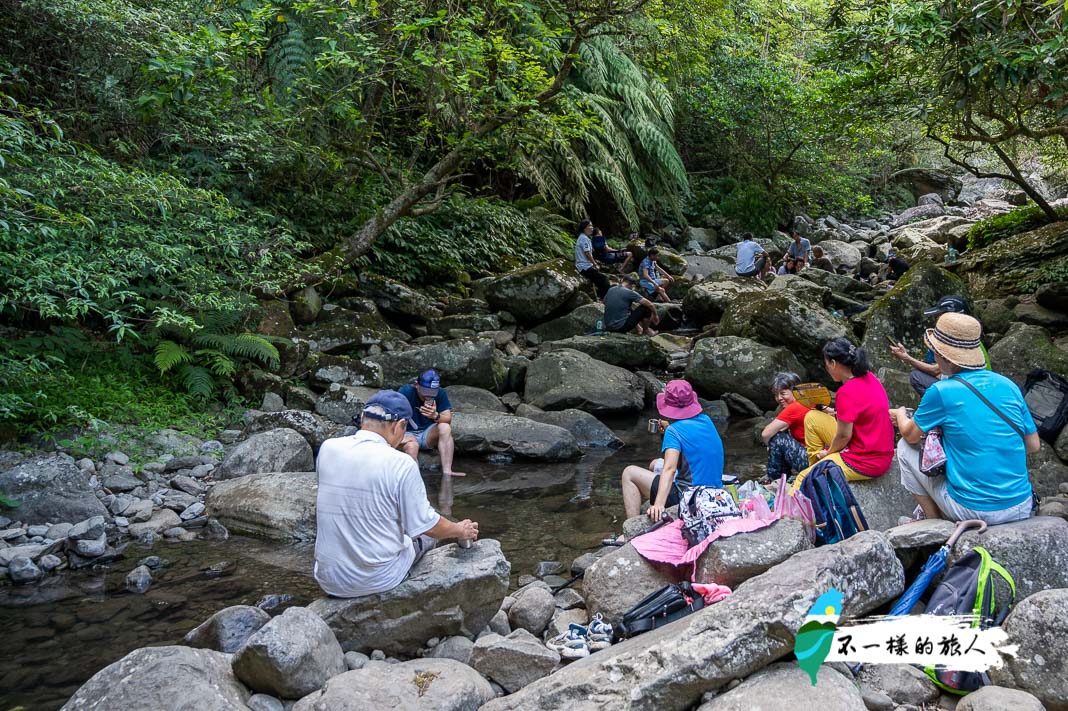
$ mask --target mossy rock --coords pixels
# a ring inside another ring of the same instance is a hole
[[[1043,269],[1056,262],[1068,262],[1068,221],[1046,225],[1037,229],[1000,240],[985,248],[966,252],[959,261],[956,271],[966,279],[974,296],[982,298],[995,298],[1031,290],[1025,288]]]

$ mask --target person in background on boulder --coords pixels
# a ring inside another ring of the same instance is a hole
[[[809,266],[813,268],[819,269],[833,273],[836,271],[830,259],[826,257],[823,248],[818,245],[812,248],[812,258]]]
[[[944,378],[930,384],[912,418],[904,407],[888,411],[902,436],[896,449],[904,487],[915,495],[919,506],[914,518],[943,518],[953,521],[980,519],[993,526],[1031,517],[1033,506],[1033,494],[1027,470],[1027,454],[1039,452],[1041,444],[1033,419],[1019,388],[1009,379],[986,369],[986,359],[980,344],[981,324],[971,316],[949,311],[939,317],[935,327],[926,331],[925,339]],[[941,428],[941,441],[946,457],[946,476],[929,477],[920,471],[922,437],[936,428]]]
[[[626,250],[614,250],[608,248],[606,239],[601,228],[595,228],[591,237],[593,249],[593,256],[602,263],[606,265],[620,264],[619,271],[626,272],[632,260],[632,254]]]
[[[765,276],[770,263],[769,254],[754,240],[752,232],[745,232],[742,237],[742,241],[738,243],[736,257],[736,275],[744,277],[757,277],[761,278]]]
[[[610,332],[625,333],[635,331],[640,335],[656,336],[657,332],[650,327],[659,323],[659,319],[655,305],[636,291],[640,280],[631,274],[625,274],[621,280],[621,284],[611,287],[604,298],[605,309],[604,322],[606,330]]]
[[[887,415],[889,404],[885,388],[871,370],[865,349],[854,345],[847,338],[837,338],[826,343],[822,350],[825,368],[833,380],[842,384],[836,393],[834,415],[814,408],[805,417],[805,440],[811,465],[828,458],[836,461],[849,481],[862,481],[881,476],[891,467],[894,454],[894,435],[892,423]],[[795,491],[812,467],[799,474],[794,485]]]
[[[639,515],[643,497],[649,497],[650,506],[647,512],[650,519],[658,522],[665,508],[679,504],[680,489],[696,486],[721,487],[724,464],[724,450],[719,434],[710,418],[704,412],[691,385],[686,380],[672,380],[656,398],[657,410],[664,419],[659,422],[663,432],[662,451],[664,462],[662,471],[658,474],[637,466],[628,466],[622,473],[624,506],[627,518]]]
[[[922,397],[928,388],[940,379],[942,372],[935,360],[933,351],[928,348],[923,361],[911,357],[901,342],[890,346],[890,351],[892,355],[913,368],[909,377],[909,382],[914,391]],[[941,298],[936,305],[924,311],[925,317],[933,317],[948,313],[959,313],[970,315],[966,302],[958,295],[949,295]],[[990,369],[989,357],[985,348],[980,343],[980,348],[984,357],[986,370]]]
[[[810,240],[801,236],[800,232],[794,231],[792,234],[792,242],[788,248],[787,255],[797,261],[799,267],[807,265],[812,257],[812,246]]]
[[[407,397],[388,389],[369,398],[362,412],[360,431],[354,435],[329,439],[323,443],[317,458],[318,488],[316,507],[317,530],[314,577],[327,595],[346,598],[385,592],[401,583],[415,563],[441,539],[475,540],[478,536],[478,524],[469,520],[455,523],[441,516],[430,506],[417,464],[412,459],[396,449],[404,438],[413,411]]]
[[[776,273],[777,276],[783,276],[792,274],[796,274],[798,270],[797,263],[792,257],[785,257],[779,267]]]
[[[774,396],[782,409],[761,433],[761,439],[768,448],[767,473],[760,484],[767,484],[793,472],[800,472],[809,466],[808,453],[805,446],[805,419],[811,409],[797,402],[793,394],[793,389],[801,383],[801,379],[797,374],[789,372],[780,372],[774,376],[771,387]]]
[[[402,449],[417,462],[420,449],[431,450],[436,448],[439,453],[443,476],[462,476],[466,474],[452,470],[455,447],[451,428],[452,414],[450,401],[446,390],[440,387],[440,376],[436,370],[431,369],[422,373],[413,384],[405,384],[398,390],[409,402],[414,413],[409,422],[409,429],[401,444]]]
[[[901,278],[907,272],[910,267],[909,262],[902,257],[894,250],[890,250],[887,260],[887,279],[895,281]]]
[[[593,253],[593,246],[590,237],[595,229],[589,220],[584,220],[580,223],[574,251],[574,260],[576,271],[594,285],[597,292],[598,300],[603,299],[610,286],[609,278],[598,270]]]
[[[642,288],[649,297],[661,302],[669,302],[670,300],[666,292],[666,286],[670,285],[673,281],[671,277],[658,268],[659,250],[654,247],[647,251],[647,255],[640,265],[639,270],[639,280]]]

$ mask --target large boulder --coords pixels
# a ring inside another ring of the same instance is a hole
[[[536,636],[541,636],[553,616],[555,609],[555,600],[548,587],[540,583],[528,585],[516,592],[513,596],[515,600],[507,612],[507,617],[511,628],[525,630]]]
[[[486,389],[465,385],[452,385],[447,388],[447,394],[454,412],[507,412],[507,409],[499,397]]]
[[[723,336],[701,339],[696,344],[686,371],[686,378],[702,396],[716,399],[729,392],[739,393],[765,409],[773,409],[776,405],[770,389],[770,382],[775,373],[782,371],[800,373],[804,378],[804,369],[789,349],[764,345],[748,338],[732,336]]]
[[[491,279],[484,286],[485,296],[492,308],[512,313],[521,324],[536,324],[546,321],[571,299],[583,284],[583,279],[575,273],[572,265],[562,259],[528,266]]]
[[[510,566],[496,540],[482,538],[466,550],[454,544],[438,547],[427,553],[400,585],[390,591],[351,599],[320,598],[308,606],[326,621],[345,650],[368,652],[379,648],[389,654],[413,657],[430,638],[462,635],[473,637],[484,628],[500,608],[508,589]]]
[[[888,337],[903,344],[912,354],[922,356],[926,349],[922,339],[925,330],[933,325],[923,312],[937,303],[941,297],[951,294],[965,294],[966,287],[959,278],[928,261],[922,261],[912,266],[896,283],[893,289],[875,301],[867,312],[867,323],[862,344],[875,371],[883,367],[908,372],[909,368],[889,352]]]
[[[433,367],[439,371],[444,385],[465,384],[497,392],[504,383],[507,372],[501,356],[491,339],[460,339],[431,344],[402,351],[385,352],[364,359],[378,364],[382,369],[384,387],[395,388],[411,381],[428,368]]]
[[[1046,707],[1033,695],[1024,691],[997,686],[985,686],[975,691],[970,693],[957,704],[956,711],[1003,711],[1007,709],[1014,711],[1047,711]]]
[[[656,567],[639,554],[632,544],[628,543],[616,550],[606,554],[586,569],[583,579],[583,593],[590,614],[601,613],[608,621],[615,621],[647,595],[672,581],[672,577],[666,572]]]
[[[314,472],[297,473],[267,473],[255,474],[216,484],[206,498],[206,513],[222,522],[231,531],[280,540],[310,540],[316,536],[316,517],[317,476]]]
[[[544,461],[564,461],[577,458],[580,454],[579,447],[572,433],[561,427],[534,421],[527,418],[491,412],[459,412],[453,415],[453,435],[457,454],[469,456],[480,456],[505,454],[524,459]]]
[[[850,272],[856,269],[864,255],[858,247],[852,243],[838,240],[823,240],[819,244],[836,269],[844,269]]]
[[[382,372],[380,367],[373,363],[366,362],[346,356],[338,356],[326,354],[313,354],[308,361],[311,381],[314,385],[323,388],[328,388],[333,384],[344,386],[380,387],[382,383]]]
[[[10,465],[0,469],[0,494],[18,502],[17,518],[27,524],[38,524],[79,521],[96,516],[108,516],[108,511],[96,496],[87,475],[81,471],[70,456],[61,453],[51,454],[40,454],[30,457],[11,457],[8,461]]]
[[[939,195],[945,203],[950,203],[957,199],[964,185],[963,181],[959,178],[939,170],[919,167],[915,167],[898,171],[892,175],[891,179],[904,185],[912,192],[913,197],[917,199],[926,194],[935,193]]]
[[[1027,520],[990,527],[982,534],[970,531],[962,535],[950,553],[947,561],[950,566],[970,551],[973,546],[981,546],[987,549],[995,560],[1002,564],[1014,578],[1018,601],[1044,590],[1058,588],[1068,588],[1068,521],[1057,517],[1039,516]]]
[[[1056,453],[1055,448],[1045,441],[1040,441],[1040,451],[1027,456],[1029,478],[1034,492],[1040,499],[1044,497],[1056,496],[1062,483],[1068,482],[1068,465],[1062,462]]]
[[[364,355],[370,348],[408,340],[408,335],[390,326],[372,306],[372,312],[361,312],[339,307],[331,307],[329,312],[324,310],[318,321],[306,327],[303,332],[303,337],[315,343],[319,352],[336,355]]]
[[[941,204],[923,204],[910,208],[904,210],[895,216],[894,221],[895,226],[907,225],[916,222],[923,221],[946,214],[945,209]]]
[[[231,479],[254,474],[273,472],[296,472],[314,470],[314,458],[311,447],[301,434],[289,428],[278,428],[251,435],[247,440],[236,445],[226,456],[215,472],[215,478],[222,480]]]
[[[591,414],[572,408],[559,411],[545,411],[532,405],[523,403],[517,408],[516,415],[545,424],[563,428],[572,434],[580,448],[601,447],[616,449],[623,446],[624,442],[616,436],[612,430]]]
[[[806,268],[800,272],[799,277],[830,289],[833,294],[839,294],[866,301],[874,298],[875,292],[872,286],[865,282],[848,276],[815,268]]]
[[[232,653],[238,651],[252,635],[270,621],[270,615],[261,608],[247,605],[235,605],[219,611],[185,635],[183,642],[189,647],[208,649],[226,653]]]
[[[694,581],[702,583],[714,583],[727,586],[733,589],[746,580],[762,573],[789,558],[794,554],[812,547],[812,543],[803,524],[795,519],[782,519],[763,529],[718,539],[711,544],[698,560]]]
[[[793,650],[794,637],[818,596],[834,587],[844,594],[843,620],[860,616],[896,598],[904,589],[904,572],[886,538],[875,532],[863,532],[837,544],[804,551],[741,585],[729,598],[693,614],[578,661],[514,694],[487,703],[485,710],[618,709],[669,711],[690,708],[700,700],[704,692],[722,689],[732,680],[746,677]]]
[[[496,634],[490,634],[480,637],[476,642],[473,649],[470,663],[475,670],[499,684],[509,693],[513,693],[533,682],[546,676],[556,668],[560,660],[559,654],[547,648],[535,637],[524,629],[518,629],[503,637]]]
[[[757,279],[717,275],[704,280],[692,286],[687,292],[682,303],[684,313],[699,324],[703,324],[719,321],[729,305],[733,302],[764,290],[764,284]]]
[[[234,674],[252,690],[288,699],[297,699],[318,690],[330,679],[346,671],[342,649],[329,628],[318,615],[304,607],[291,607],[270,621],[251,636],[231,660]]]
[[[985,298],[995,298],[1020,293],[1020,283],[1033,277],[1036,271],[1068,256],[1068,222],[1061,221],[1027,232],[999,240],[987,247],[968,251],[961,256],[956,271],[966,279],[974,296]]]
[[[354,425],[353,417],[362,411],[365,404],[369,398],[378,392],[377,388],[362,387],[333,384],[315,401],[315,413],[339,425]]]
[[[538,407],[547,410],[575,408],[597,415],[623,414],[640,411],[644,406],[645,386],[635,374],[622,368],[598,361],[579,351],[564,349],[542,355],[527,368],[525,383],[525,400]]]
[[[1038,592],[1019,602],[1003,623],[1003,629],[1008,635],[1010,643],[1020,646],[1015,656],[1003,656],[1004,664],[989,671],[994,684],[1011,687],[1031,693],[1041,701],[1049,711],[1065,711],[1068,707],[1068,589],[1060,589]]]
[[[601,335],[590,335],[576,336],[560,341],[546,343],[541,346],[542,353],[564,349],[568,349],[582,352],[597,360],[627,369],[650,368],[662,368],[665,364],[665,357],[662,351],[656,347],[650,338],[635,334],[608,333]]]
[[[430,298],[400,282],[362,270],[358,276],[361,292],[373,301],[381,311],[396,318],[401,322],[424,323],[441,315],[441,310]]]
[[[818,709],[822,711],[868,711],[857,687],[841,674],[827,666],[819,667],[815,686],[806,672],[794,662],[779,662],[756,673],[731,690],[698,707],[698,711],[758,711],[784,708],[784,701],[789,700],[790,706],[801,709]]]
[[[332,678],[322,689],[303,698],[293,706],[293,711],[372,711],[380,709],[402,709],[414,711],[474,711],[494,697],[494,690],[488,681],[472,668],[455,660],[431,658],[392,664],[377,662]]]
[[[900,469],[895,459],[886,473],[879,477],[863,481],[850,482],[850,487],[871,530],[884,531],[896,526],[900,516],[911,516],[917,504],[914,496],[904,488],[901,482]]]
[[[940,216],[913,223],[907,228],[919,233],[938,244],[945,245],[953,242],[962,231],[966,231],[974,222],[964,217],[949,215]]]
[[[1062,374],[1068,374],[1068,352],[1057,346],[1051,339],[1048,331],[1041,327],[1019,323],[1014,323],[1003,337],[999,339],[989,351],[992,369],[1010,378],[1022,387],[1029,372],[1034,369],[1039,368]]]
[[[61,709],[67,711],[121,709],[125,711],[157,711],[164,709],[227,711],[246,711],[250,692],[232,675],[230,655],[214,651],[180,646],[163,646],[137,649],[101,670],[81,686]]]
[[[432,320],[428,324],[428,333],[432,335],[447,336],[451,330],[458,329],[477,332],[490,331],[497,331],[501,329],[501,323],[499,317],[494,314],[464,313],[446,316]]]
[[[604,305],[600,303],[592,303],[583,305],[564,315],[530,329],[530,332],[536,335],[540,341],[559,341],[575,336],[590,334],[596,330],[597,322],[603,320],[604,314]]]
[[[832,293],[829,287],[823,286],[794,274],[786,274],[775,278],[768,288],[769,290],[790,292],[803,299],[824,305],[828,305],[831,299]]]
[[[940,244],[925,234],[911,228],[905,228],[892,237],[892,244],[903,258],[912,263],[923,260],[928,260],[940,263],[944,259],[948,249],[944,244]]]
[[[247,439],[253,435],[283,428],[298,432],[312,448],[313,453],[317,453],[320,446],[325,440],[338,435],[342,432],[342,426],[316,414],[302,410],[290,409],[273,412],[257,412],[251,418],[242,433],[242,437]]]

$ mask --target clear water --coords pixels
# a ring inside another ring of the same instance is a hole
[[[124,560],[107,569],[54,576],[41,586],[26,588],[0,587],[0,711],[58,709],[89,676],[138,647],[179,643],[184,634],[218,610],[234,604],[255,604],[268,595],[292,595],[288,604],[305,605],[320,594],[311,576],[312,547],[234,537],[225,542],[158,543],[150,548],[131,545]],[[656,456],[660,437],[644,433],[645,416],[611,423],[628,447],[615,452],[591,450],[580,462],[561,464],[459,462],[468,476],[453,480],[451,509],[453,517],[478,520],[482,537],[497,538],[512,565],[513,585],[519,575],[532,573],[539,560],[558,560],[567,564],[622,528],[623,514],[618,475],[627,464],[647,462]],[[726,437],[727,469],[748,478],[759,471],[764,453],[753,445],[752,423],[736,423]],[[143,556],[156,555],[167,561],[167,568],[154,574],[154,584],[145,596],[126,593],[123,579]],[[439,474],[429,469],[425,473],[429,496],[443,509],[450,509],[450,491],[441,489]]]

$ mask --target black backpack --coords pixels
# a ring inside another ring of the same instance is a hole
[[[868,530],[868,525],[840,466],[832,460],[824,460],[813,467],[801,482],[800,490],[812,503],[815,528],[816,546],[837,543],[850,537],[860,531]]]
[[[1024,398],[1041,438],[1052,445],[1063,427],[1068,423],[1068,382],[1061,376],[1046,370],[1037,369],[1030,372],[1026,379],[1024,389]]]
[[[703,596],[694,591],[689,583],[683,582],[676,584],[671,584],[649,594],[623,615],[621,623],[613,625],[614,636],[618,639],[626,639],[670,623],[703,608],[705,604]]]

